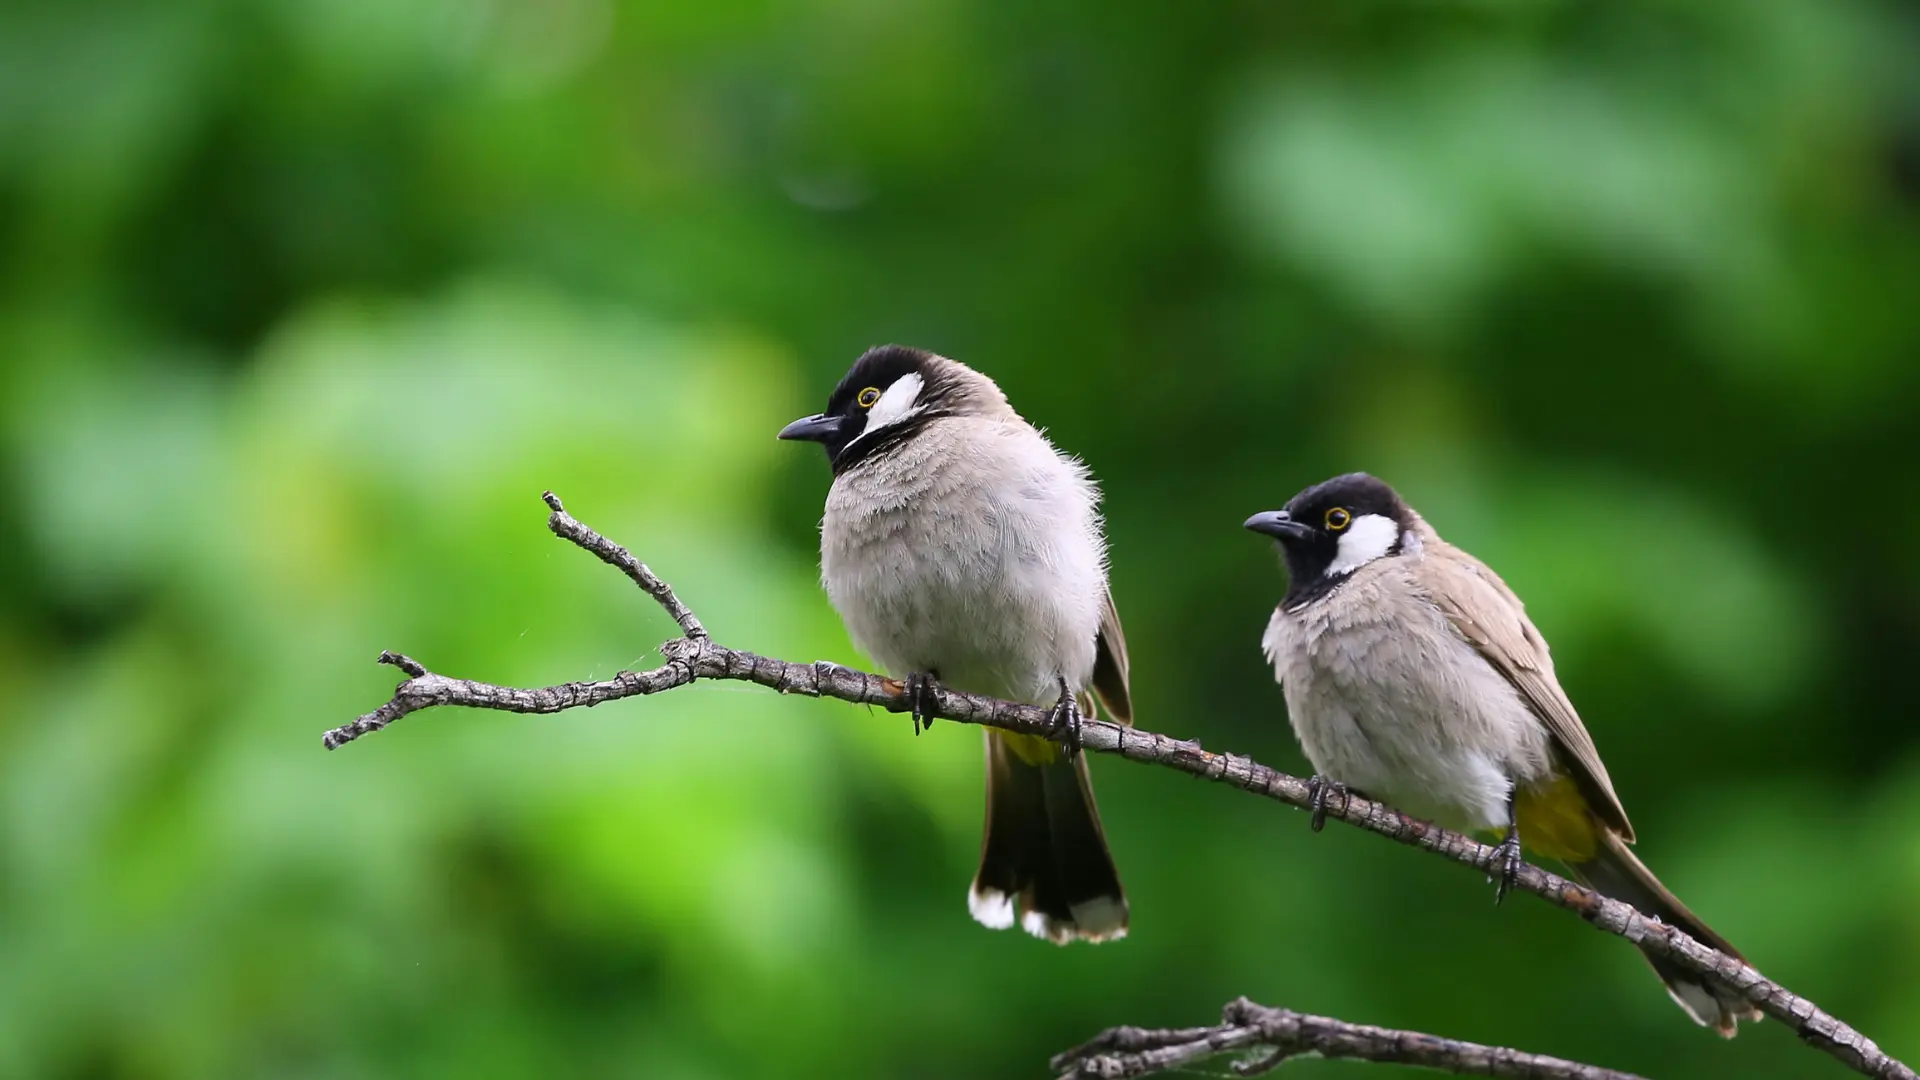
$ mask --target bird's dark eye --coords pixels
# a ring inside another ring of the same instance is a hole
[[[857,398],[857,403],[864,408],[871,408],[879,401],[882,395],[880,389],[873,387],[868,387],[861,390]]]
[[[1343,530],[1351,524],[1351,515],[1346,509],[1337,507],[1327,510],[1325,517],[1326,527],[1331,531],[1337,532]]]

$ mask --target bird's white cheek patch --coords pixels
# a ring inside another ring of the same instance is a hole
[[[918,373],[908,373],[895,381],[869,411],[866,432],[873,432],[904,421],[919,410],[918,398],[923,386],[923,379]]]
[[[1391,519],[1381,515],[1370,514],[1357,517],[1339,537],[1335,559],[1327,568],[1327,574],[1347,574],[1389,553],[1399,536],[1399,526]]]

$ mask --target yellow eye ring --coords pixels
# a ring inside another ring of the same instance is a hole
[[[1335,507],[1327,511],[1325,517],[1326,527],[1331,531],[1337,532],[1346,529],[1351,523],[1351,514],[1344,508]]]
[[[857,403],[864,408],[871,408],[879,401],[882,395],[880,390],[874,387],[868,387],[861,390],[857,398]]]

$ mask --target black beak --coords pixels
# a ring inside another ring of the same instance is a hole
[[[1283,543],[1306,538],[1312,531],[1307,525],[1294,521],[1286,510],[1259,512],[1245,521],[1244,528],[1270,536]]]
[[[778,439],[787,440],[826,442],[839,435],[843,422],[843,417],[824,414],[817,414],[796,420],[784,427],[778,434]]]

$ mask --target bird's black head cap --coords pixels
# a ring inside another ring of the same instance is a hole
[[[832,392],[824,412],[792,422],[780,434],[781,438],[820,442],[825,450],[836,474],[909,438],[933,420],[951,413],[956,364],[924,350],[898,345],[874,346],[859,357]]]
[[[1247,528],[1276,538],[1283,552],[1291,582],[1282,606],[1295,607],[1328,594],[1359,567],[1380,558],[1401,555],[1406,534],[1415,527],[1418,518],[1393,488],[1367,473],[1350,473],[1316,484],[1296,494],[1283,509],[1255,515],[1246,522]]]

